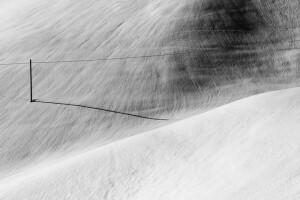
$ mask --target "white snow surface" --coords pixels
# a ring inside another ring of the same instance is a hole
[[[187,199],[261,199],[266,200],[287,199],[300,200],[299,137],[300,124],[299,113],[299,88],[278,91],[248,98],[214,109],[229,102],[260,93],[299,86],[300,72],[299,50],[274,54],[273,72],[262,77],[254,75],[232,74],[228,72],[216,71],[209,81],[216,84],[214,88],[196,88],[188,81],[190,77],[181,73],[177,66],[181,59],[172,56],[123,60],[71,63],[33,64],[34,97],[43,102],[29,103],[29,65],[0,65],[0,199]],[[192,30],[185,29],[186,25],[191,26],[197,15],[194,7],[201,7],[201,0],[81,0],[0,0],[0,63],[27,63],[31,57],[34,61],[47,61],[110,58],[175,53],[196,48],[200,41],[193,37]],[[124,112],[144,116],[171,119],[167,123],[108,112],[100,109]],[[291,4],[295,11],[300,10]]]
[[[300,199],[300,104],[300,88],[290,89],[267,93],[240,100],[188,119],[125,139],[63,160],[49,162],[24,171],[1,181],[1,199],[60,199],[152,199],[184,200],[188,199],[223,200],[296,200]]]

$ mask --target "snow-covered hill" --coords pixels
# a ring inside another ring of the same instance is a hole
[[[299,21],[299,2],[295,0],[275,2],[268,0],[257,0],[255,4],[248,3],[244,6],[255,11],[258,17],[253,18],[262,27],[253,27],[246,35],[219,31],[213,24],[234,28],[235,24],[225,20],[219,13],[228,13],[224,16],[228,18],[236,6],[215,3],[224,1],[140,0],[64,0],[0,0],[0,63],[23,63],[33,59],[33,70],[34,96],[39,102],[29,103],[29,64],[0,65],[0,179],[8,178],[18,172],[29,169],[42,162],[60,159],[128,137],[195,115],[239,99],[268,91],[299,86],[299,53],[298,47]],[[70,63],[36,63],[40,61],[75,60],[105,58],[105,59],[136,56],[171,54],[166,56]],[[151,120],[115,113],[120,112],[149,117],[171,119],[168,121]],[[275,12],[264,12],[266,7]],[[248,50],[239,51],[240,46]],[[291,48],[292,50],[277,51]],[[281,11],[277,8],[286,8]],[[177,54],[181,52],[188,54]]]
[[[300,178],[299,174],[300,166],[300,131],[300,89],[296,88],[259,95],[238,101],[183,121],[129,138],[64,160],[48,162],[1,181],[0,191],[2,191],[1,199],[28,199],[32,200],[53,199],[158,199],[181,199],[240,200],[238,199],[253,200],[263,199],[268,200],[295,200],[300,198]]]

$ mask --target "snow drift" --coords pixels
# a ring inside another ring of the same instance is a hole
[[[236,199],[295,200],[300,198],[300,178],[299,174],[300,166],[300,137],[299,133],[300,125],[300,88],[295,88],[256,96],[241,100],[180,122],[126,139],[64,160],[48,162],[2,181],[0,191],[2,191],[1,199],[144,199],[190,199],[231,200]]]

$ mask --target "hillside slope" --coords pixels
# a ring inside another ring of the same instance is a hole
[[[269,200],[295,200],[300,198],[300,178],[299,174],[300,166],[300,137],[299,133],[300,125],[300,88],[291,89],[268,93],[244,99],[177,123],[132,137],[64,160],[45,163],[2,181],[0,187],[0,198],[4,200],[13,199],[139,199],[181,199],[239,200],[237,199],[254,200],[260,199]]]
[[[106,144],[185,117],[202,112],[238,99],[267,91],[299,86],[299,52],[295,49],[299,44],[296,40],[298,36],[299,18],[299,2],[290,0],[286,4],[268,1],[256,1],[255,5],[250,3],[239,5],[256,12],[261,19],[265,19],[264,23],[257,23],[263,27],[244,28],[248,33],[230,33],[230,29],[236,28],[237,24],[231,22],[232,10],[236,9],[235,4],[219,4],[215,1],[149,0],[89,0],[85,1],[37,0],[22,1],[18,0],[0,1],[0,63],[23,63],[33,59],[33,72],[34,96],[39,102],[29,104],[29,64],[0,65],[0,178],[6,177],[17,172],[20,168],[35,164],[47,158],[55,158],[64,154]],[[36,63],[40,61],[74,60],[103,58],[108,59],[135,56],[173,54],[164,56],[139,58],[68,63],[64,62],[44,63]],[[172,119],[167,122],[140,118],[109,112],[107,110],[157,118]],[[274,16],[264,15],[266,7],[274,10]],[[250,23],[243,13],[238,13],[244,21],[235,23]],[[294,48],[289,51],[278,51],[277,48]],[[220,32],[219,28],[227,29],[226,33]],[[275,26],[280,28],[271,28],[265,25]],[[238,45],[232,42],[238,38]],[[192,53],[178,54],[187,51]],[[218,13],[226,13],[223,17]],[[214,24],[221,24],[218,28]]]

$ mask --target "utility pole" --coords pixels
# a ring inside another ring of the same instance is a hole
[[[33,96],[32,81],[32,61],[30,58],[30,102],[35,102],[34,98],[33,100]]]

